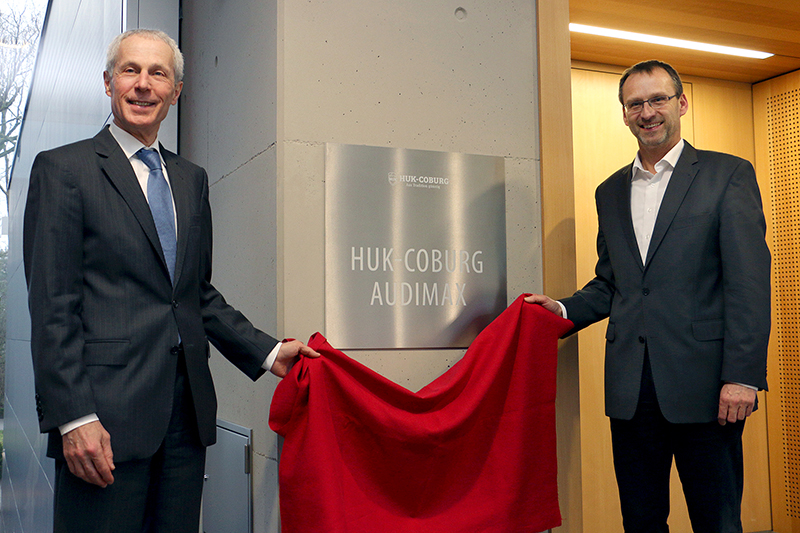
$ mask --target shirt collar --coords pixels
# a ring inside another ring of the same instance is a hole
[[[152,146],[146,146],[132,135],[112,122],[110,125],[110,131],[113,136],[125,154],[128,159],[130,159],[142,148],[153,148],[160,153],[158,149],[159,142],[157,137]]]
[[[678,143],[658,162],[656,163],[655,168],[657,172],[662,172],[668,165],[670,169],[674,169],[681,155],[685,145],[685,141],[681,138]],[[643,168],[638,151],[636,157],[633,163],[633,167],[632,180],[643,179],[648,179],[653,176]]]

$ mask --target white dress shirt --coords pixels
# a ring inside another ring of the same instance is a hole
[[[674,169],[682,153],[685,143],[682,138],[655,166],[656,173],[653,174],[643,168],[638,152],[634,161],[631,182],[631,212],[633,225],[642,261],[645,262],[658,212]]]

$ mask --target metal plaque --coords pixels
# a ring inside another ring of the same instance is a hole
[[[506,308],[506,253],[504,159],[500,157],[379,147],[327,144],[325,161],[326,257],[326,336],[333,346],[343,349],[420,348],[455,348],[468,346],[475,336]]]

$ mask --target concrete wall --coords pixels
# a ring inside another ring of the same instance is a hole
[[[324,331],[325,280],[324,275],[324,150],[326,142],[496,155],[506,159],[509,300],[526,291],[541,290],[541,245],[536,62],[535,3],[531,0],[496,3],[413,0],[400,3],[382,0],[229,2],[199,0],[183,6],[182,45],[188,61],[181,116],[181,153],[209,169],[215,226],[215,285],[256,324],[274,334],[306,339],[315,331]],[[219,417],[254,429],[255,532],[278,532],[277,501],[278,441],[267,425],[268,405],[277,380],[268,375],[253,385],[217,355],[212,363],[220,402]],[[416,391],[443,372],[464,354],[461,350],[358,351],[350,354],[402,385]]]
[[[274,0],[260,1],[250,0],[224,3],[203,1],[184,6],[181,44],[186,60],[185,84],[181,99],[180,145],[182,155],[206,168],[209,176],[214,229],[214,283],[230,303],[239,309],[258,327],[281,339],[284,333],[278,330],[278,281],[276,155],[277,93],[277,6]],[[278,379],[267,374],[254,384],[214,350],[211,362],[219,402],[218,417],[253,429],[254,531],[279,531],[277,488],[277,439],[267,426],[269,403]],[[304,332],[296,332],[292,336],[303,339]]]

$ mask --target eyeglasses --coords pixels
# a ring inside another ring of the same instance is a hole
[[[670,96],[658,96],[642,101],[633,101],[623,105],[623,107],[628,114],[634,115],[643,111],[644,105],[645,103],[649,104],[652,109],[659,109],[664,107],[671,99],[680,96],[677,94]]]

